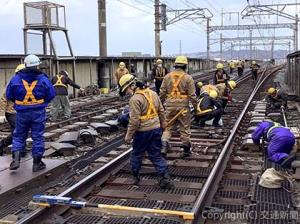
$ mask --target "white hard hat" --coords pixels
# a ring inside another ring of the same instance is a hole
[[[31,55],[26,56],[26,59],[25,57],[24,63],[26,67],[32,67],[40,65],[41,63],[40,59],[35,55],[31,54]]]

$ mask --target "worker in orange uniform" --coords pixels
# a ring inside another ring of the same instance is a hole
[[[138,185],[140,178],[140,174],[139,174],[145,152],[147,153],[157,172],[160,177],[159,184],[161,189],[170,189],[174,187],[169,175],[167,165],[165,160],[161,154],[162,141],[161,143],[162,130],[166,125],[164,109],[160,100],[157,94],[146,86],[144,82],[137,81],[136,77],[130,74],[123,75],[119,82],[121,96],[128,95],[132,96],[129,102],[129,122],[127,132],[125,138],[125,143],[131,143],[132,139],[133,139],[131,158],[131,166],[134,179],[134,184]]]
[[[0,100],[0,123],[4,123],[6,120],[9,124],[11,129],[11,134],[10,134],[5,138],[3,138],[0,142],[0,157],[1,155],[2,157],[4,148],[12,144],[12,138],[13,132],[15,128],[16,122],[16,112],[13,107],[14,105],[15,104],[11,101],[8,101],[6,98],[5,90]],[[16,73],[17,73],[25,68],[25,64],[20,64],[16,67],[15,72]],[[25,147],[21,150],[20,155],[21,157],[25,157],[26,155]]]
[[[156,63],[153,69],[152,70],[152,79],[156,80],[155,81],[155,83],[156,93],[159,94],[161,85],[164,77],[169,73],[168,69],[163,65],[163,61],[161,59],[157,59]]]
[[[114,75],[114,80],[116,84],[118,84],[121,77],[126,74],[129,74],[129,72],[127,68],[126,67],[124,62],[120,62],[119,65],[119,66]]]
[[[162,153],[166,156],[169,146],[169,141],[171,137],[171,131],[173,127],[179,124],[180,130],[180,136],[183,146],[183,152],[182,157],[184,158],[190,156],[191,152],[191,146],[190,137],[191,133],[190,129],[191,123],[191,114],[189,105],[190,101],[196,109],[197,105],[197,98],[195,92],[195,84],[193,79],[190,75],[186,73],[188,62],[187,57],[183,56],[178,56],[175,61],[175,70],[166,75],[163,81],[160,91],[160,98],[165,104],[166,113],[166,117],[167,123],[181,111],[185,111],[178,116],[172,124],[167,127],[164,132],[162,137],[163,141]]]
[[[227,83],[227,82],[230,78],[229,76],[224,69],[224,65],[222,63],[218,63],[216,67],[217,69],[214,75],[214,77],[213,81],[214,85],[222,83]]]
[[[223,109],[225,109],[229,100],[230,102],[232,99],[231,93],[236,87],[236,82],[232,80],[229,80],[227,84],[223,83],[221,83],[215,86],[217,89],[218,95],[221,100],[222,100],[223,104]]]

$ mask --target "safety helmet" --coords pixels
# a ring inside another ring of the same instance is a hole
[[[201,81],[197,83],[197,86],[200,88],[202,88],[203,84]]]
[[[58,73],[61,75],[68,76],[69,75],[67,71],[63,70]]]
[[[119,64],[119,68],[125,68],[125,63],[124,62],[120,62]]]
[[[31,54],[31,55],[26,56],[24,60],[24,63],[26,67],[34,67],[40,65],[41,63],[40,59],[35,55]]]
[[[276,89],[272,87],[271,86],[268,90],[268,94],[271,95],[275,93],[276,91]]]
[[[187,65],[188,63],[187,57],[185,56],[177,56],[175,62],[175,64],[182,64]]]
[[[223,69],[224,67],[224,66],[222,63],[218,63],[216,67],[218,68],[216,69]]]
[[[232,89],[236,88],[236,82],[232,80],[228,81],[228,84],[230,88],[230,89],[234,90]]]
[[[213,90],[212,89],[209,93],[209,96],[214,99],[216,99],[218,95],[217,91]]]
[[[124,75],[120,78],[119,83],[121,90],[121,92],[125,92],[126,89],[132,84],[136,81],[136,80],[135,76],[134,76],[130,74],[126,74]]]
[[[156,62],[156,64],[162,64],[162,60],[161,59],[157,59]]]
[[[25,68],[25,64],[20,64],[16,67],[15,72],[16,73]]]
[[[252,61],[252,64],[255,65],[256,63],[256,61]]]

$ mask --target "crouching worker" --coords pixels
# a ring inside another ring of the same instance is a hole
[[[159,97],[155,92],[146,87],[146,84],[136,80],[134,76],[130,74],[126,74],[120,78],[119,84],[120,88],[120,95],[130,95],[132,96],[129,102],[129,109],[130,115],[128,127],[125,139],[125,143],[131,143],[133,138],[133,148],[131,156],[131,166],[134,179],[134,184],[138,184],[140,180],[140,176],[139,174],[145,152],[147,153],[157,172],[160,177],[159,184],[162,189],[169,189],[174,187],[169,175],[166,162],[161,154],[162,141],[161,143],[162,131],[166,124],[163,107]]]
[[[287,108],[287,102],[288,98],[286,93],[285,93],[281,90],[280,90],[272,87],[268,89],[268,94],[266,98],[267,104],[271,109],[274,109]]]
[[[258,145],[260,144],[260,139],[262,138],[268,142],[268,149],[267,147],[268,158],[272,161],[279,164],[284,168],[290,168],[291,164],[294,159],[294,154],[289,155],[292,150],[295,143],[295,137],[289,129],[284,127],[277,123],[268,121],[263,121],[259,125],[252,134],[252,138],[254,143]]]
[[[33,142],[32,146],[33,168],[33,172],[35,172],[46,168],[46,165],[41,161],[45,150],[44,145],[44,138],[43,136],[45,128],[46,113],[45,109],[50,101],[55,97],[55,91],[52,84],[46,75],[39,70],[40,60],[36,55],[28,55],[24,61],[26,68],[20,71],[13,77],[8,85],[6,92],[6,99],[14,102],[14,108],[17,112],[16,119],[16,127],[13,134],[13,138],[12,153],[13,159],[10,165],[10,170],[17,170],[20,166],[20,151],[22,151],[26,143],[26,139],[30,129]]]
[[[213,126],[218,127],[220,127],[219,122],[223,113],[223,111],[222,104],[217,101],[217,97],[218,95],[216,91],[213,90],[209,92],[211,93],[204,92],[200,95],[200,99],[197,106],[196,115],[196,120],[198,120],[200,128],[201,127],[205,127],[205,122],[209,120],[214,119],[213,122]]]

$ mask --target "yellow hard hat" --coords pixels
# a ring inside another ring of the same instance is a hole
[[[224,67],[224,66],[222,63],[218,63],[216,67],[218,68],[216,69],[223,69]]]
[[[162,60],[161,59],[157,59],[156,62],[156,64],[162,64]]]
[[[271,95],[275,93],[276,91],[276,89],[272,87],[271,86],[268,90],[268,94]]]
[[[20,64],[16,67],[15,72],[16,73],[21,70],[25,68],[25,64]]]
[[[236,88],[236,82],[232,80],[228,81],[228,84],[230,88],[230,89],[234,90],[232,89]]]
[[[253,66],[255,63],[256,65],[256,61],[252,61]]]
[[[120,89],[121,87],[121,92],[124,92],[131,84],[135,82],[135,77],[133,75],[129,74],[126,74],[122,76],[119,81]]]
[[[125,68],[125,63],[124,62],[120,62],[119,65],[120,68]]]
[[[197,86],[200,88],[202,88],[203,84],[201,81],[197,83]]]
[[[175,64],[182,64],[187,65],[188,63],[187,57],[185,56],[177,56],[175,62]]]
[[[217,91],[213,90],[212,89],[209,93],[209,96],[214,99],[216,99],[218,95]]]

